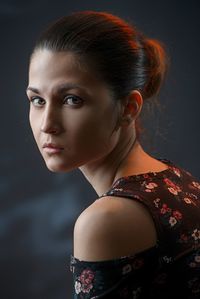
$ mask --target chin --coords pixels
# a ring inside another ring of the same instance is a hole
[[[56,167],[48,166],[46,167],[52,172],[56,173],[60,173],[69,172],[70,170],[74,170],[73,169],[69,169],[65,167],[60,167],[56,166],[58,167],[54,166]]]
[[[46,165],[48,169],[52,172],[57,173],[65,173],[71,171],[75,169],[75,167],[70,166],[72,167],[70,167],[63,164],[53,163],[47,163],[46,161]]]

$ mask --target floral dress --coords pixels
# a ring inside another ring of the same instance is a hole
[[[160,172],[149,172],[144,174],[134,175],[119,178],[115,181],[110,190],[99,197],[108,196],[116,196],[123,197],[138,201],[146,207],[153,218],[157,233],[157,242],[155,246],[136,254],[121,257],[110,260],[98,261],[88,261],[80,260],[71,255],[70,258],[70,270],[73,275],[74,288],[73,299],[137,299],[151,298],[158,299],[170,298],[193,299],[200,298],[200,181],[189,173],[169,160],[162,158],[156,158],[168,165],[168,168]]]

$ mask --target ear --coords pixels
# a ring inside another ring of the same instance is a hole
[[[143,105],[143,99],[141,94],[138,90],[134,90],[126,97],[126,101],[125,101],[123,113],[121,117],[121,125],[129,125],[132,121],[136,120],[140,113]]]

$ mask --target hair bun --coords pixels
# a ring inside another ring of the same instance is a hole
[[[152,96],[157,95],[164,80],[168,69],[169,63],[168,57],[167,57],[164,45],[159,41],[155,39],[149,39],[145,38],[147,39],[143,39],[143,46],[146,53],[146,64],[147,80],[143,90],[143,95],[144,99],[154,97]]]

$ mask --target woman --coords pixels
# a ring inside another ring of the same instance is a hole
[[[118,17],[105,12],[81,11],[62,18],[50,26],[39,38],[31,56],[27,94],[30,101],[30,122],[35,140],[48,169],[54,172],[65,172],[79,168],[98,194],[98,198],[80,214],[74,226],[74,253],[71,257],[70,269],[74,278],[74,298],[170,298],[176,295],[179,298],[200,298],[200,182],[188,172],[166,159],[153,157],[142,148],[140,138],[142,130],[139,120],[143,104],[155,97],[158,93],[166,73],[167,59],[163,46],[158,41],[147,38],[133,26]]]

